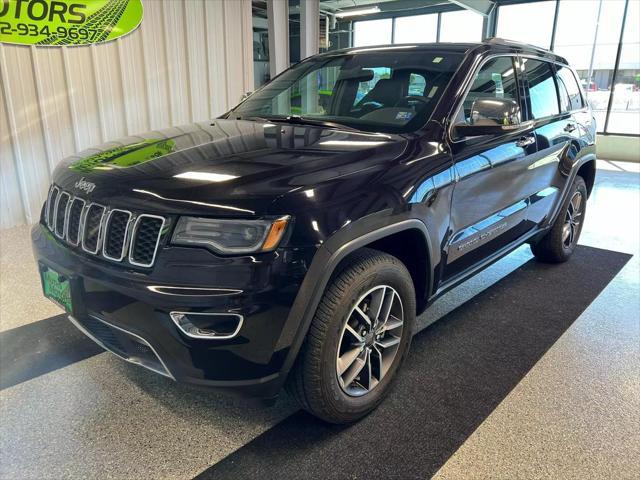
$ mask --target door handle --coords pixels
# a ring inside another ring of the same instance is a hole
[[[526,147],[534,143],[535,143],[535,137],[531,135],[529,136],[522,137],[516,141],[516,146],[521,147]]]
[[[564,131],[570,133],[576,130],[576,125],[572,123],[569,123],[565,126]]]

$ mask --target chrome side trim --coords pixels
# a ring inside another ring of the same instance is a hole
[[[104,258],[115,261],[119,262],[123,260],[126,255],[128,240],[129,232],[131,224],[132,216],[133,216],[131,211],[120,209],[114,208],[116,209],[112,209],[108,212],[104,221],[104,240],[102,243],[102,254]],[[109,237],[109,230],[111,215],[115,212],[120,212],[128,214],[127,224],[125,228],[124,237],[121,251],[119,257],[113,257],[108,255],[106,245],[107,247],[107,240]]]
[[[107,347],[102,341],[97,338],[85,328],[71,315],[67,317],[79,330],[96,343],[109,352],[126,361],[143,367],[154,372],[169,378],[175,381],[175,379],[166,365],[153,346],[142,337],[125,329],[112,324],[92,314],[91,317],[109,327],[120,331],[135,338],[150,349],[157,358],[165,370],[163,371],[152,367],[143,363],[134,357],[124,357]]]
[[[238,334],[242,327],[245,318],[241,314],[227,313],[192,312],[180,311],[172,311],[170,314],[171,319],[182,333],[191,338],[213,340],[224,340],[234,338]],[[181,325],[179,316],[186,316],[189,315],[197,315],[220,316],[227,316],[236,317],[238,320],[238,325],[233,333],[226,335],[220,335],[194,334],[189,332],[184,329],[183,325]]]
[[[82,230],[81,245],[83,250],[88,253],[95,255],[99,252],[100,248],[104,224],[104,218],[106,210],[106,206],[93,202],[86,206],[86,210],[82,224]],[[85,236],[87,217],[90,211],[93,206],[96,206],[102,209],[99,227],[98,228],[98,236],[95,250],[91,250],[86,247],[85,242]]]
[[[165,217],[149,214],[141,214],[136,218],[132,232],[128,259],[130,264],[142,267],[149,267],[154,264],[163,230],[166,223]],[[137,229],[142,218],[153,218],[160,219],[162,222],[157,237],[153,255],[151,261],[147,263],[137,262],[133,257],[135,249]]]

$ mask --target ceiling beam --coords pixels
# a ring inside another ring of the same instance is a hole
[[[450,2],[458,5],[464,8],[484,16],[488,16],[488,15],[495,6],[495,1],[491,0],[449,0]]]

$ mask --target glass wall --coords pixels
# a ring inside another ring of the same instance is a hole
[[[397,17],[386,19],[367,20],[355,21],[353,25],[354,38],[352,44],[356,47],[387,44],[416,43],[427,43],[439,41],[444,42],[478,42],[482,40],[483,17],[477,13],[466,10],[455,11],[422,15]],[[440,29],[438,33],[438,17],[440,17]]]
[[[567,59],[572,66],[576,69],[594,113],[599,131],[603,131],[606,119],[606,113],[610,95],[622,20],[626,0],[607,0],[602,2],[595,0],[560,1],[554,51]],[[574,27],[581,24],[581,28]]]
[[[620,60],[617,74],[614,80],[613,99],[607,126],[607,133],[640,134],[640,1],[634,0],[629,2],[624,31]]]
[[[388,44],[392,43],[392,36],[393,20],[389,18],[390,19],[384,19],[365,21],[359,21],[354,23],[354,34],[353,45],[358,47],[365,46]]]
[[[555,13],[556,0],[539,2],[500,6],[498,13],[496,36],[502,38],[514,40],[538,46],[547,49],[550,47],[553,28],[553,21]]]
[[[440,42],[478,42],[482,40],[483,17],[477,13],[467,10],[447,12],[441,14]]]
[[[436,42],[437,38],[438,18],[438,14],[423,15],[402,17],[394,18],[394,43],[400,44],[405,43],[427,43]]]

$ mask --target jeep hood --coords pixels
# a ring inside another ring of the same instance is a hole
[[[54,182],[65,190],[93,201],[110,205],[154,212],[214,215],[257,215],[270,213],[270,208],[274,201],[287,193],[366,170],[381,169],[391,160],[397,159],[405,151],[406,141],[402,136],[360,132],[319,127],[219,119],[212,123],[206,122],[156,131],[115,141],[84,151],[61,162],[54,174]]]

